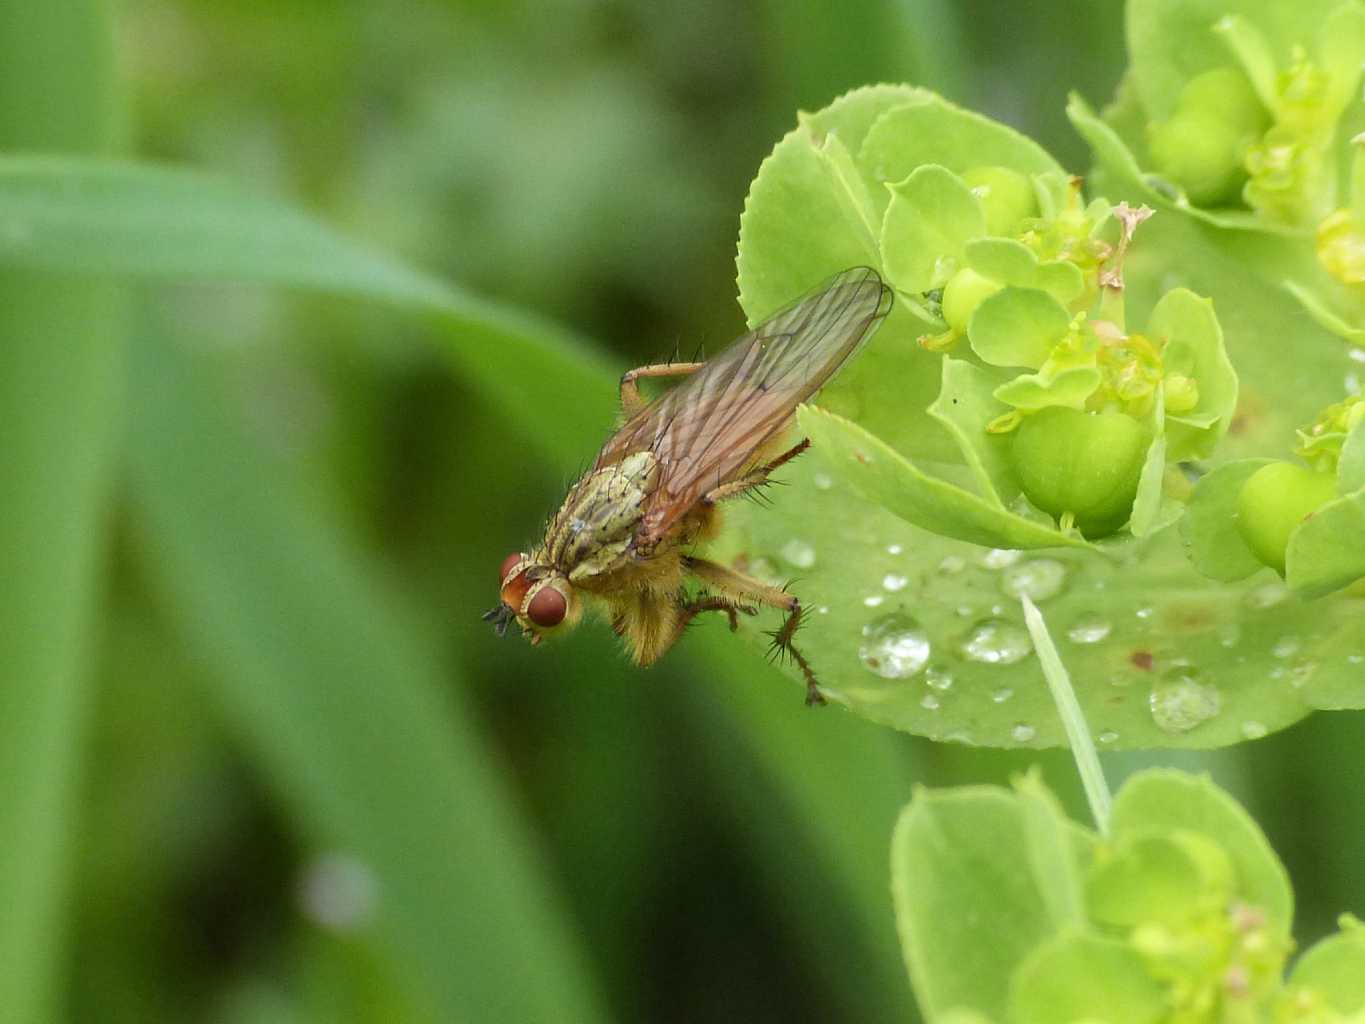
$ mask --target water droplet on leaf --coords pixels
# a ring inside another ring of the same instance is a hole
[[[1007,568],[1020,560],[1023,555],[1023,551],[1011,549],[990,549],[979,558],[979,563],[985,568],[995,570]]]
[[[882,580],[882,585],[884,589],[890,592],[895,592],[901,590],[908,584],[908,577],[899,574],[887,573]]]
[[[1033,726],[1026,723],[1017,723],[1011,730],[1011,737],[1015,742],[1022,743],[1027,743],[1034,739],[1036,735],[1036,730]]]
[[[1149,699],[1149,708],[1157,727],[1168,733],[1184,733],[1216,716],[1221,709],[1221,695],[1216,689],[1198,682],[1192,670],[1182,668],[1163,677],[1164,681],[1152,690]]]
[[[931,647],[930,641],[918,622],[910,616],[897,612],[876,618],[863,626],[859,657],[864,666],[883,678],[900,679],[911,677],[922,670],[930,657]]]
[[[794,538],[786,543],[781,550],[780,554],[784,561],[798,569],[808,569],[814,566],[816,561],[816,553],[814,547],[809,543],[803,540]]]
[[[1051,559],[1036,559],[1008,567],[1001,573],[1001,588],[1004,593],[1017,598],[1026,595],[1036,602],[1041,602],[1058,594],[1065,585],[1068,569],[1064,563]]]
[[[1092,644],[1102,642],[1112,633],[1112,625],[1106,620],[1096,615],[1091,614],[1078,619],[1069,629],[1067,635],[1072,642],[1078,644]]]
[[[982,620],[972,628],[961,644],[961,651],[966,658],[973,661],[991,664],[1014,664],[1031,653],[1032,645],[1029,636],[1023,627],[998,618]]]

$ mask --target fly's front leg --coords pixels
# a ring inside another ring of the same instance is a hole
[[[803,620],[804,611],[797,597],[780,588],[772,586],[714,562],[694,557],[686,557],[683,562],[687,571],[718,592],[720,596],[733,602],[759,604],[786,612],[786,617],[780,627],[771,634],[774,652],[789,655],[801,670],[806,682],[806,704],[818,705],[826,702],[820,690],[811,665],[793,644],[793,638]],[[792,457],[792,452],[782,459]]]
[[[742,493],[767,482],[770,474],[811,447],[809,438],[803,438],[800,442],[765,465],[737,479],[717,487],[703,495],[702,501],[710,505]]]
[[[639,392],[637,381],[642,378],[662,378],[690,375],[706,364],[699,362],[679,362],[647,365],[631,370],[624,374],[620,380],[619,390],[621,403],[626,419],[630,419],[643,409],[646,404]]]

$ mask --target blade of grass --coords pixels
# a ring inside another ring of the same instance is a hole
[[[1024,593],[1021,598],[1025,621],[1039,659],[1042,671],[1063,724],[1097,828],[1102,835],[1107,834],[1112,801],[1090,730],[1076,697],[1070,678],[1053,641],[1041,613],[1028,595]]]
[[[132,490],[142,549],[170,614],[206,662],[223,715],[254,754],[294,818],[318,841],[358,856],[375,873],[381,897],[372,937],[410,990],[441,1020],[599,1020],[600,1008],[570,933],[534,854],[532,842],[459,697],[398,602],[380,583],[378,571],[343,537],[330,512],[247,442],[202,368],[178,346],[156,339],[134,345],[130,446]]]
[[[595,349],[567,331],[537,316],[487,301],[362,246],[285,203],[252,194],[209,175],[130,163],[38,157],[0,157],[0,265],[160,280],[209,280],[263,284],[383,302],[432,318],[442,348],[457,369],[518,419],[537,409],[555,410],[555,430],[542,432],[541,447],[563,461],[582,459],[581,437],[601,438],[605,424],[595,412],[610,399],[613,374]],[[580,400],[565,403],[566,393]]]
[[[24,1024],[60,1019],[58,978],[62,967],[77,782],[81,765],[109,491],[121,405],[120,297],[109,283],[75,280],[59,273],[10,266],[0,270],[0,497],[0,760],[0,1006],[5,1020]],[[0,149],[36,148],[96,153],[113,145],[115,90],[109,28],[100,2],[72,0],[61,4],[0,4]]]

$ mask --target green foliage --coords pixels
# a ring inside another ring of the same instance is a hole
[[[1237,240],[1206,239],[1184,228],[1196,211],[1150,186],[1111,128],[1074,103],[1073,118],[1097,149],[1108,181],[1164,208],[1148,225],[1133,208],[1085,200],[1052,162],[1012,133],[916,90],[879,86],[857,91],[803,120],[763,164],[745,207],[738,259],[741,301],[753,320],[845,259],[874,262],[897,289],[897,308],[866,351],[797,419],[822,466],[788,472],[801,506],[732,513],[724,551],[774,580],[800,576],[803,598],[824,610],[806,628],[822,680],[835,699],[869,717],[938,738],[1007,745],[1055,742],[1061,735],[1041,688],[1029,682],[1035,661],[1014,598],[1027,591],[1076,639],[1065,651],[1086,713],[1109,745],[1219,744],[1257,735],[1319,703],[1340,707],[1365,639],[1350,622],[1358,604],[1349,597],[1324,610],[1293,602],[1262,576],[1243,587],[1210,585],[1181,564],[1171,525],[1180,519],[1191,567],[1214,579],[1235,584],[1263,566],[1242,536],[1274,513],[1279,486],[1247,516],[1235,505],[1245,479],[1209,498],[1235,469],[1215,469],[1192,491],[1179,463],[1223,457],[1225,442],[1243,450],[1275,429],[1311,394],[1329,393],[1319,374],[1331,353],[1283,350],[1272,317],[1302,322],[1287,291],[1248,288]],[[1354,521],[1334,508],[1304,525],[1310,538],[1332,526],[1321,552],[1342,547]],[[1207,297],[1171,284],[1173,267],[1188,267],[1240,327],[1231,339]],[[1272,226],[1250,252],[1252,267],[1267,270],[1303,253],[1274,254],[1284,229]],[[1230,103],[1227,74],[1191,84],[1187,101]],[[1291,583],[1308,598],[1329,589],[1302,557]],[[1337,553],[1334,586],[1349,584],[1356,567]],[[1147,311],[1141,334],[1124,327],[1128,308]],[[1244,397],[1252,410],[1228,437]],[[1032,209],[1015,186],[1032,180]],[[788,546],[815,556],[784,560]],[[1253,380],[1249,394],[1238,383],[1244,368]],[[993,188],[1004,198],[986,212]]]
[[[1284,980],[1294,905],[1288,878],[1261,831],[1237,803],[1207,779],[1167,770],[1138,773],[1117,794],[1107,834],[1101,836],[1070,823],[1035,777],[1022,779],[1012,791],[979,788],[919,793],[901,815],[892,844],[893,895],[909,973],[925,1015],[935,1020],[964,1012],[980,1019],[1019,1022],[1096,1019],[1123,1021],[1261,1019],[1272,1012],[1288,1019],[1336,1020],[1365,1006],[1365,946],[1353,921],[1306,952]]]

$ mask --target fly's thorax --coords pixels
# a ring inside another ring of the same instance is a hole
[[[590,473],[575,485],[551,523],[545,543],[548,558],[576,581],[610,571],[629,557],[628,550],[658,478],[658,464],[651,452],[634,452],[618,463]]]

